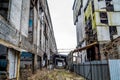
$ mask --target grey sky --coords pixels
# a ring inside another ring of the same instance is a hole
[[[76,46],[76,33],[75,26],[73,24],[73,14],[72,10],[73,2],[75,0],[48,0],[49,7],[52,20],[54,31],[55,36],[57,44],[58,49],[69,48],[75,48]]]

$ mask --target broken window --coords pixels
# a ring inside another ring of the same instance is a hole
[[[106,2],[106,10],[109,11],[114,11],[114,7],[112,3],[112,0],[105,0]]]
[[[28,35],[29,40],[32,44],[33,40],[33,32],[34,20],[34,9],[31,1],[30,7],[29,18],[29,22]]]
[[[8,16],[8,10],[9,4],[9,0],[0,0],[0,15],[4,17],[6,20]]]
[[[100,12],[100,19],[101,23],[108,24],[108,20],[107,13],[105,12]]]

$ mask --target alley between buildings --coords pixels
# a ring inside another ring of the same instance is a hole
[[[63,69],[59,69],[49,70],[43,69],[38,71],[36,71],[38,72],[34,75],[28,78],[28,80],[86,80],[84,78],[79,76],[79,75],[76,74]]]
[[[73,7],[71,5],[71,10],[73,9],[73,22],[76,27],[77,45],[72,50],[68,51],[63,51],[59,52],[58,46],[57,45],[53,27],[52,21],[48,4],[48,0],[0,0],[0,80],[85,80],[84,77],[88,80],[120,80],[120,23],[120,0],[74,0]],[[69,40],[69,44],[72,44],[72,39],[68,38]],[[69,55],[60,54],[58,53],[67,53]],[[61,37],[62,40],[67,37]],[[62,32],[66,32],[59,29]],[[72,36],[69,34],[70,38]],[[64,17],[61,18],[64,19]],[[64,45],[61,46],[64,47]],[[61,12],[64,13],[66,12]],[[61,49],[64,50],[66,49]]]

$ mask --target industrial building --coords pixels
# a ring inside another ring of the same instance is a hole
[[[119,0],[75,0],[74,3],[73,8],[73,12],[74,24],[76,25],[77,37],[77,46],[75,50],[71,53],[72,56],[74,52],[75,57],[77,57],[76,61],[79,63],[90,61],[99,60],[103,60],[108,58],[119,58],[119,44],[120,28],[120,10],[119,6],[120,4]]]
[[[73,71],[77,74],[81,75],[82,76],[88,80],[118,80],[120,79],[119,75],[120,75],[118,71],[120,68],[118,65],[120,64],[120,21],[120,2],[117,0],[74,0],[73,8],[73,17],[74,25],[76,25],[77,41],[77,48],[70,52],[70,53],[67,58],[68,60],[68,66],[69,70]]]
[[[35,73],[38,68],[46,67],[50,67],[49,66],[51,59],[52,61],[51,56],[57,53],[57,48],[55,39],[54,34],[53,27],[50,14],[48,5],[47,0],[0,0],[0,79],[13,79],[18,80],[19,78],[19,76],[21,68],[29,68],[31,69],[32,73]]]

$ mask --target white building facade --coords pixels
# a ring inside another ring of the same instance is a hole
[[[77,37],[77,45],[76,54],[77,52],[81,59],[80,61],[80,59],[77,61],[82,62],[94,60],[106,59],[106,56],[103,50],[104,45],[119,37],[120,35],[120,27],[119,29],[120,23],[119,21],[120,17],[120,7],[119,9],[120,2],[117,0],[76,0],[74,1],[73,10],[74,24],[76,25]],[[80,48],[86,48],[81,50],[80,49]],[[77,51],[78,49],[78,53]]]

